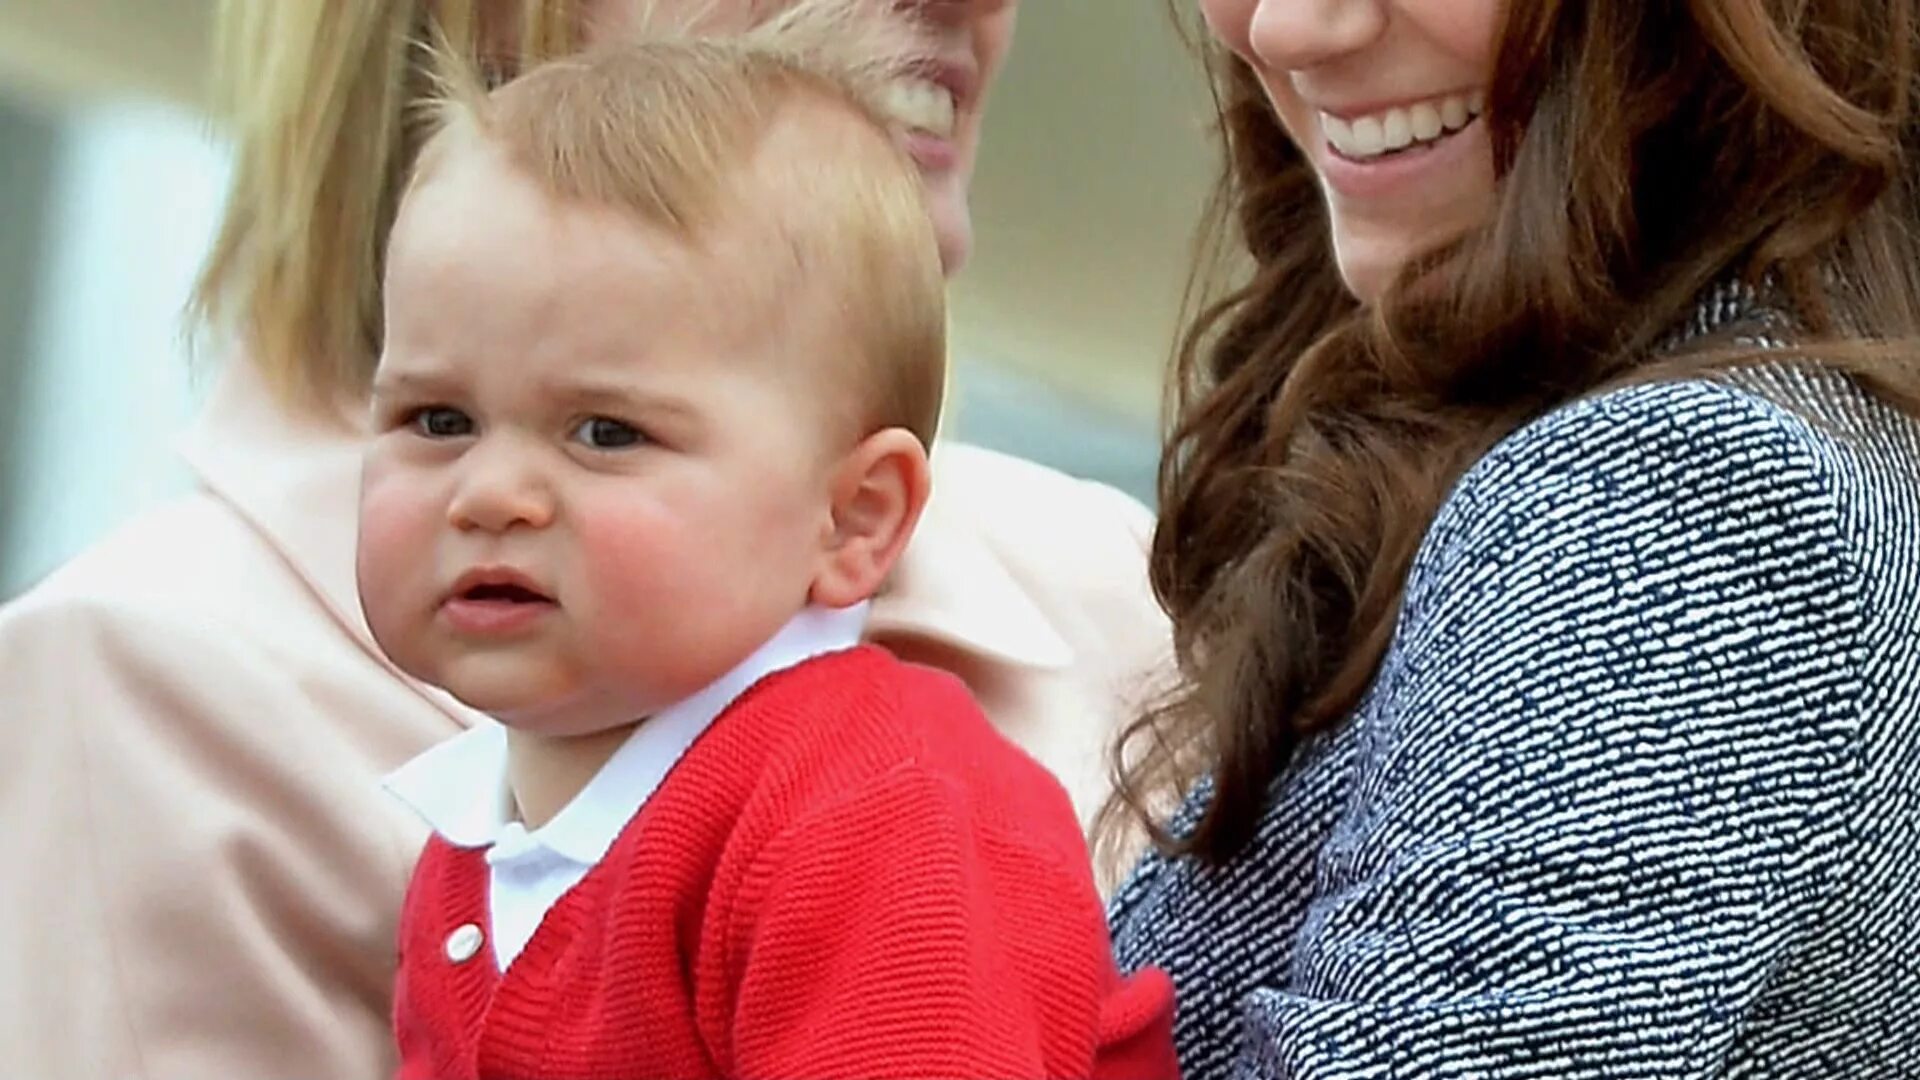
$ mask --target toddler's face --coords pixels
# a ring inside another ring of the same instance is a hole
[[[386,344],[375,386],[374,435],[364,466],[358,567],[362,601],[376,640],[403,669],[510,723],[550,735],[583,734],[634,721],[698,690],[740,662],[806,603],[831,530],[830,482],[841,453],[800,356],[823,339],[819,320],[740,298],[742,278],[757,271],[746,242],[717,242],[702,253],[613,211],[559,204],[480,146],[452,151],[404,207],[389,249]]]

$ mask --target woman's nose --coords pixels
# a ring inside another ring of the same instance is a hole
[[[1392,0],[1254,0],[1241,6],[1248,8],[1245,41],[1250,60],[1273,71],[1306,71],[1343,58],[1376,41],[1387,28]]]

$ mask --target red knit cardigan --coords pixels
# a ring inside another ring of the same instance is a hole
[[[1116,972],[1083,841],[1066,795],[1052,777],[995,732],[958,680],[867,646],[817,659],[763,680],[723,714],[681,760],[599,864],[557,903],[503,976],[486,947],[459,961],[447,943],[463,927],[487,927],[488,872],[482,852],[430,841],[415,872],[402,920],[395,1020],[404,1080],[602,1080],[712,1078],[1171,1078],[1177,1073],[1171,1042],[1172,987],[1154,970],[1124,979]]]

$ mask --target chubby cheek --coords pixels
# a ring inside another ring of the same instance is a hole
[[[378,643],[405,667],[414,645],[409,628],[424,611],[418,610],[431,599],[435,540],[442,515],[428,492],[401,472],[370,462],[363,474],[358,529],[356,571],[362,607]]]
[[[695,552],[687,523],[650,505],[601,506],[583,510],[577,503],[570,507],[572,530],[580,563],[571,570],[591,592],[591,602],[602,613],[618,613],[626,602],[658,594],[684,576],[684,566]]]
[[[675,699],[693,693],[734,666],[790,618],[806,598],[804,559],[785,512],[753,512],[755,496],[715,477],[697,495],[677,501],[600,505],[591,511],[577,510],[573,519],[581,592],[591,606],[592,635],[601,669],[645,672],[648,691],[667,693]]]
[[[569,608],[588,617],[591,631],[584,636],[601,655],[596,666],[613,671],[645,671],[651,683],[681,683],[682,654],[698,643],[686,632],[707,607],[725,602],[726,593],[711,571],[719,556],[702,525],[652,503],[599,504],[588,510],[576,501],[570,523],[578,564],[563,572],[579,593],[567,600]]]

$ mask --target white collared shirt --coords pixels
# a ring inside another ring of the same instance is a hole
[[[496,722],[483,723],[419,755],[385,778],[386,788],[415,811],[448,843],[461,848],[485,848],[490,872],[490,939],[496,964],[503,972],[524,948],[551,907],[596,865],[687,749],[730,704],[761,679],[815,657],[858,645],[865,627],[869,605],[862,603],[842,610],[808,606],[748,658],[712,684],[641,723],[583,789],[547,823],[531,831],[518,821],[508,783],[506,730]]]

